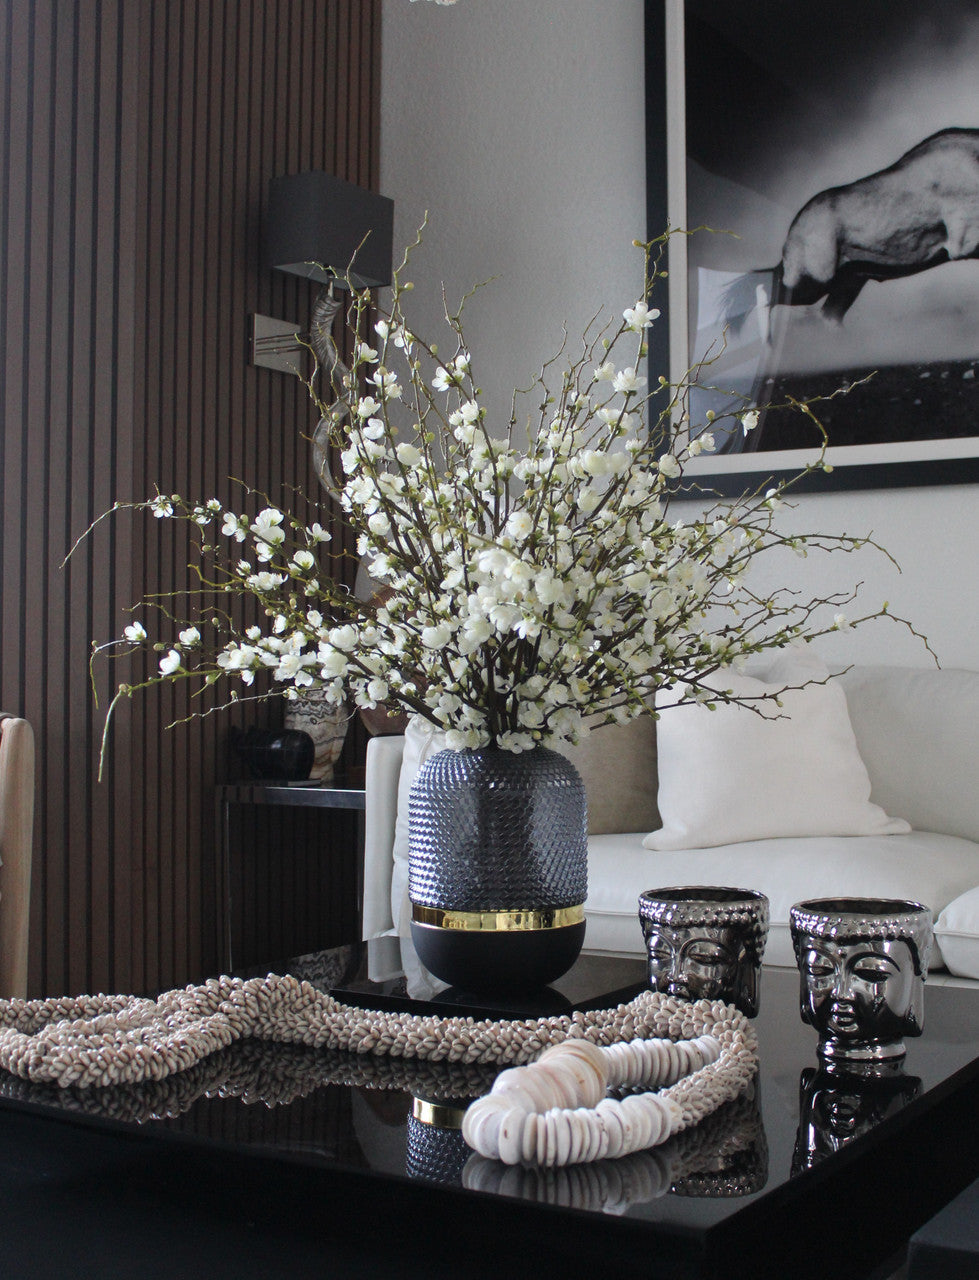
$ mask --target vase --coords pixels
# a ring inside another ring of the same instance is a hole
[[[412,784],[409,802],[409,894],[412,914],[411,937],[420,960],[432,974],[462,991],[503,993],[544,987],[569,969],[580,952],[585,932],[584,905],[587,889],[586,789],[573,765],[559,753],[543,747],[517,754],[490,747],[458,752],[444,749],[426,761]]]
[[[720,1000],[734,1005],[748,1017],[756,1017],[759,1008],[761,967],[769,923],[769,900],[758,891],[716,886],[654,888],[639,895],[639,917],[647,952],[649,985],[652,989],[686,1000]]]
[[[302,781],[309,777],[314,758],[314,743],[307,733],[297,730],[261,730],[252,725],[245,733],[235,733],[232,740],[235,750],[245,762],[252,776],[263,781]]]
[[[904,1038],[923,1034],[924,985],[933,937],[932,911],[916,901],[862,898],[827,898],[796,903],[790,910],[790,930],[800,975],[800,1014],[819,1034],[818,1052],[823,1063],[870,1076],[887,1076],[905,1053]]]
[[[284,718],[285,727],[290,730],[301,730],[312,738],[314,746],[314,760],[308,777],[321,782],[328,782],[332,780],[335,765],[343,747],[349,719],[347,708],[328,701],[324,689],[306,689],[301,692],[297,698],[286,703]]]

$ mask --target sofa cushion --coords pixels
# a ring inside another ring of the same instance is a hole
[[[953,900],[979,883],[979,844],[956,837],[915,831],[904,835],[767,839],[696,850],[649,853],[637,836],[597,836],[589,839],[589,892],[586,904],[586,949],[619,953],[643,953],[637,906],[639,893],[652,888],[688,885],[723,885],[760,891],[769,898],[771,924],[764,962],[792,967],[795,963],[789,932],[789,907],[809,897],[842,896],[905,898],[926,903],[937,917]],[[942,964],[940,948],[932,954],[932,968]]]
[[[979,788],[976,784],[976,727],[979,722],[979,672],[965,670],[875,666],[857,666],[838,677],[846,695],[858,747],[871,779],[871,797],[889,813],[906,819],[914,829],[943,832],[979,841]]]
[[[714,687],[757,700],[747,706],[719,703],[713,708],[696,703],[663,708],[658,727],[659,759],[659,807],[664,827],[647,835],[645,846],[656,851],[701,848],[759,839],[826,836],[873,836],[909,832],[908,822],[892,818],[870,800],[871,782],[858,751],[843,689],[834,681],[797,688],[785,687],[828,679],[829,671],[812,653],[794,649],[769,660],[756,676],[726,671],[713,678]]]
[[[936,937],[949,971],[957,976],[979,979],[979,887],[973,887],[950,902],[941,912],[936,922]]]
[[[661,824],[657,803],[657,743],[656,722],[651,715],[643,715],[621,725],[600,725],[594,728],[575,746],[561,744],[557,749],[571,761],[582,778],[587,794],[589,835],[629,832],[646,832]]]

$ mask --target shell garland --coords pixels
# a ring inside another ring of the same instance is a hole
[[[249,1039],[397,1059],[524,1068],[524,1073],[504,1071],[486,1097],[470,1106],[469,1132],[482,1115],[477,1151],[495,1150],[500,1160],[571,1163],[642,1150],[695,1123],[746,1088],[758,1064],[754,1033],[748,1020],[731,1006],[703,1001],[692,1004],[649,990],[617,1008],[538,1019],[498,1021],[374,1011],[345,1005],[295,977],[270,975],[263,979],[221,978],[149,999],[123,995],[0,1001],[0,1068],[22,1079],[74,1089],[165,1080],[237,1041]],[[613,1100],[606,1090],[628,1088],[640,1083],[662,1085],[659,1093]]]

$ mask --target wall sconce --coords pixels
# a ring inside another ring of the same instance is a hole
[[[393,200],[321,171],[309,171],[271,179],[269,187],[266,250],[268,267],[319,282],[325,286],[314,305],[310,334],[303,335],[289,322],[256,315],[253,322],[252,364],[294,372],[304,341],[311,343],[322,365],[337,358],[328,333],[340,303],[334,296],[334,288],[346,288],[346,273],[356,288],[385,286],[392,282]]]

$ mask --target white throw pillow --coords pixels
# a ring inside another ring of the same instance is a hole
[[[780,708],[772,702],[755,704],[760,712],[733,704],[717,704],[714,711],[696,703],[663,708],[657,725],[660,815],[664,826],[644,837],[644,847],[655,850],[703,848],[760,839],[796,836],[898,835],[911,829],[903,819],[892,819],[870,799],[870,778],[859,755],[842,688],[832,681],[784,692]],[[714,678],[715,687],[746,696],[774,693],[783,687],[826,678],[829,670],[807,649],[791,648],[748,676],[729,671]]]
[[[953,900],[941,912],[935,924],[935,935],[948,970],[955,975],[974,979],[979,978],[979,888],[972,888]]]

